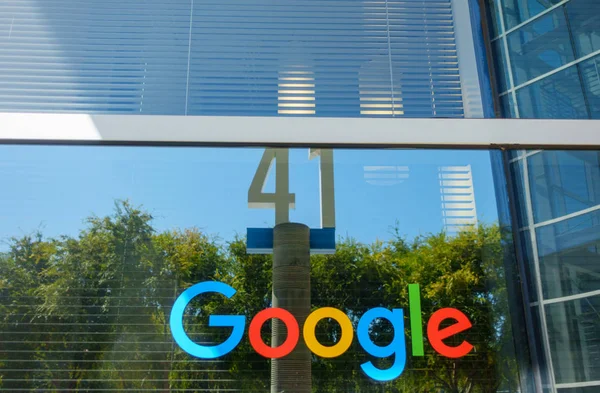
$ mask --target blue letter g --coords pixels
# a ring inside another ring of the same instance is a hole
[[[371,378],[378,381],[390,381],[400,376],[405,368],[406,358],[406,350],[404,336],[404,330],[403,309],[394,309],[391,311],[387,309],[378,307],[368,311],[363,315],[359,321],[357,329],[357,334],[359,342],[365,351],[369,354],[376,357],[383,358],[395,355],[394,363],[388,370],[382,370],[374,366],[371,361],[361,364],[363,371]],[[391,343],[385,347],[381,347],[373,343],[369,335],[369,328],[372,322],[379,318],[387,319],[392,325],[394,329],[394,337]]]
[[[213,359],[225,355],[231,351],[238,345],[242,338],[245,325],[245,316],[217,315],[210,315],[208,325],[211,327],[234,327],[231,336],[224,342],[215,346],[202,346],[192,341],[185,332],[183,325],[183,317],[185,309],[191,300],[198,295],[210,292],[214,292],[222,294],[230,299],[237,291],[230,286],[220,282],[212,282],[204,282],[196,284],[185,290],[176,300],[173,306],[170,317],[170,327],[173,338],[182,350],[195,357],[206,359]]]

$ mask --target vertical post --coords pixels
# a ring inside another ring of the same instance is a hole
[[[287,309],[297,320],[301,331],[311,308],[310,289],[310,244],[309,240],[310,230],[306,225],[294,223],[283,223],[275,226],[273,234],[273,281],[272,306]],[[282,358],[271,360],[271,393],[311,393],[311,354],[303,340],[300,339],[295,349],[288,355]],[[272,346],[276,347],[282,344],[287,336],[285,325],[276,319],[272,319]]]

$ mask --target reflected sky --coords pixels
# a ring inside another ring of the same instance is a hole
[[[3,190],[0,194],[0,238],[5,250],[8,237],[29,234],[39,229],[45,236],[76,235],[84,225],[85,218],[93,214],[100,216],[112,214],[115,199],[128,199],[135,205],[141,205],[154,216],[157,230],[196,227],[225,241],[233,238],[236,234],[245,235],[247,227],[273,227],[275,213],[270,209],[249,209],[247,203],[248,189],[264,150],[259,148],[105,147],[77,146],[0,146],[0,180]],[[420,234],[440,231],[443,227],[439,167],[471,165],[477,214],[479,219],[488,222],[495,221],[497,216],[488,151],[376,150],[338,150],[334,151],[334,162],[337,235],[353,237],[362,242],[389,239],[396,223],[400,233],[410,238]],[[290,220],[317,228],[320,224],[319,199],[319,160],[309,160],[307,148],[290,150],[290,192],[296,193],[296,208],[290,212]],[[265,192],[274,191],[274,172],[265,187]]]

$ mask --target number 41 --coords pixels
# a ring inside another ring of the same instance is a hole
[[[266,148],[248,191],[248,208],[275,208],[275,224],[289,222],[289,208],[295,208],[295,194],[289,192],[289,148]],[[320,156],[320,196],[321,228],[335,228],[334,182],[333,161],[333,151],[329,149],[311,149],[309,151],[309,160]],[[264,187],[275,160],[275,193],[264,193]]]

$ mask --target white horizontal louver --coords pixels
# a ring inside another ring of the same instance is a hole
[[[463,108],[454,35],[450,0],[366,1],[341,1],[293,0],[282,2],[262,0],[224,0],[218,1],[182,0],[3,0],[0,4],[0,111],[218,115],[400,116],[417,117],[463,117]],[[291,78],[305,76],[296,83]]]

